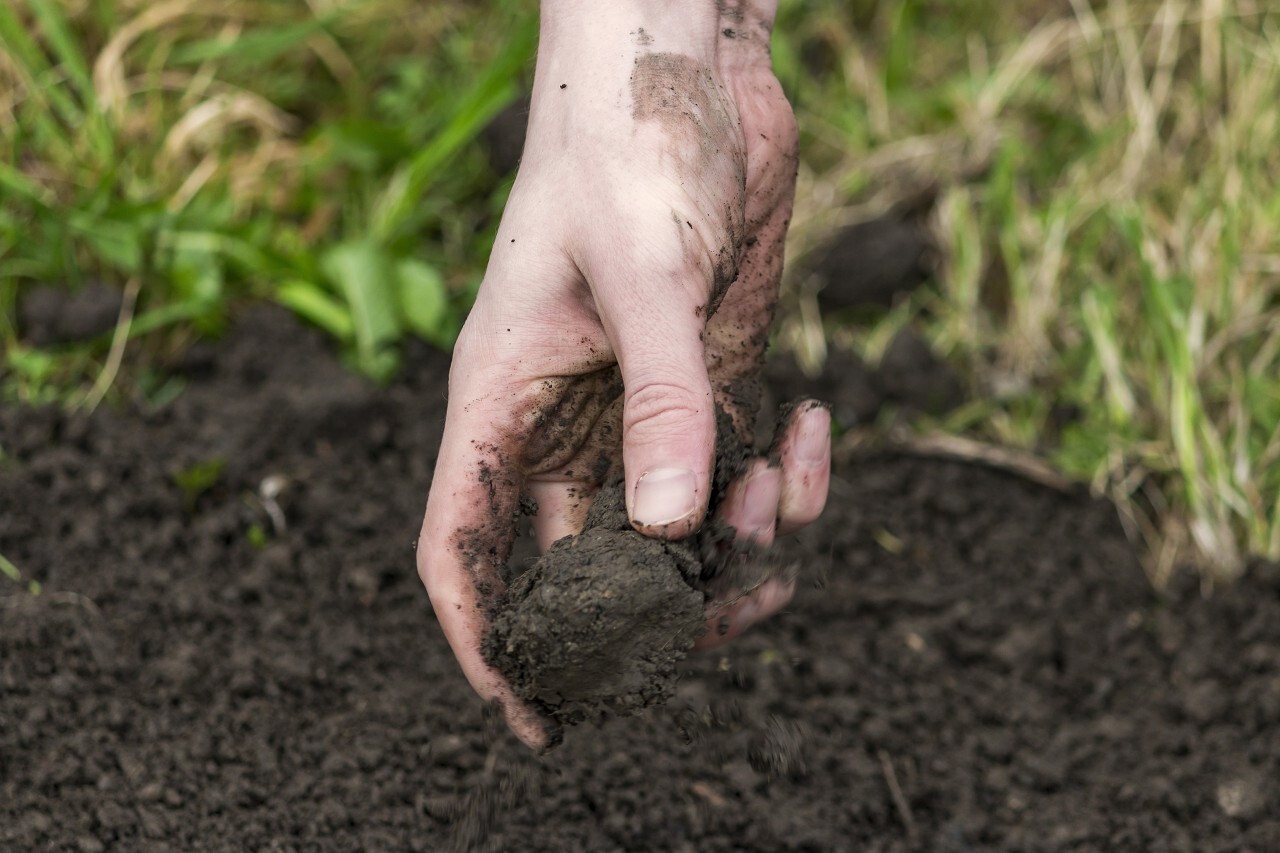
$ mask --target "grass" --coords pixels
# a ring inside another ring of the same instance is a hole
[[[478,280],[503,194],[470,143],[489,118],[517,94],[535,43],[536,19],[518,3],[424,6],[407,0],[279,3],[245,0],[210,7],[187,0],[164,2],[19,0],[0,9],[0,221],[0,335],[9,363],[6,394],[32,400],[115,371],[105,340],[98,359],[86,359],[82,348],[36,354],[22,347],[13,324],[18,289],[33,283],[135,282],[136,296],[120,319],[128,340],[147,338],[155,346],[174,346],[192,334],[216,334],[239,299],[269,299],[283,303],[344,341],[357,368],[385,379],[396,369],[396,342],[408,332],[448,346]],[[107,380],[83,399],[95,403],[112,383]]]
[[[828,79],[805,78],[799,55],[787,59],[800,99],[808,153],[793,241],[802,253],[838,223],[882,211],[929,184],[939,193],[931,224],[942,249],[937,289],[926,290],[872,329],[816,328],[811,310],[791,333],[812,355],[831,337],[873,356],[893,327],[909,321],[922,327],[939,350],[973,376],[981,400],[934,427],[1035,450],[1114,500],[1134,536],[1146,542],[1149,568],[1159,583],[1179,561],[1196,562],[1211,582],[1236,576],[1253,556],[1280,559],[1280,325],[1280,76],[1280,15],[1261,2],[1143,2],[1074,0],[1069,4],[1029,4],[1013,25],[995,4],[970,3],[963,12],[911,1],[870,11],[859,30],[840,23],[837,4],[824,4],[818,15],[791,5],[802,49],[841,57]]]
[[[1046,0],[1021,4],[783,0],[775,39],[777,68],[800,116],[803,160],[790,254],[799,259],[839,225],[881,214],[908,199],[935,196],[930,223],[941,248],[937,282],[869,325],[820,317],[801,280],[779,339],[815,363],[830,344],[875,358],[898,326],[911,322],[974,381],[976,401],[944,421],[920,426],[1031,449],[1115,500],[1159,583],[1179,561],[1196,562],[1210,581],[1231,578],[1255,555],[1280,559],[1280,304],[1280,16],[1260,0]],[[146,370],[196,336],[217,335],[238,303],[268,299],[285,305],[340,339],[353,366],[380,379],[395,372],[398,341],[411,333],[448,346],[480,278],[506,190],[473,143],[481,126],[527,84],[535,36],[531,3],[417,3],[410,0],[238,0],[210,7],[189,0],[17,0],[0,8],[0,386],[3,398],[91,405],[128,392],[162,400],[175,390]],[[34,350],[20,340],[13,320],[20,290],[45,281],[75,287],[97,278],[119,286],[127,295],[116,332],[90,344]]]
[[[0,575],[4,575],[10,582],[24,586],[30,595],[40,595],[42,591],[42,585],[34,579],[25,579],[19,569],[7,558],[0,553]]]

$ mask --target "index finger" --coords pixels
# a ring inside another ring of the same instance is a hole
[[[450,378],[450,401],[439,455],[429,495],[417,552],[417,566],[437,619],[472,688],[483,698],[499,705],[508,725],[523,742],[534,748],[545,748],[553,739],[552,724],[515,695],[504,676],[485,659],[481,646],[488,630],[492,603],[504,587],[500,571],[508,559],[514,537],[522,481],[520,425],[516,413],[529,410],[528,391],[515,386],[480,382],[468,374],[460,376],[457,365],[468,363],[460,351]]]

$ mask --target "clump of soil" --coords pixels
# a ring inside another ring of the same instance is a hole
[[[562,538],[512,583],[497,607],[484,647],[485,656],[506,676],[517,694],[560,724],[572,725],[608,714],[628,715],[671,698],[677,681],[677,666],[704,632],[706,602],[743,578],[741,563],[749,558],[742,547],[730,545],[734,531],[713,520],[684,540],[664,541],[644,536],[632,528],[626,511],[623,480],[617,476],[595,497],[581,534]],[[710,506],[713,512],[733,476],[740,472],[747,455],[726,414],[720,410],[715,485]]]
[[[625,714],[668,699],[674,689],[677,663],[684,658],[704,628],[704,594],[693,585],[702,569],[694,546],[688,542],[663,542],[643,536],[629,526],[621,482],[604,488],[593,504],[582,534],[561,539],[511,586],[496,615],[484,648],[486,656],[507,676],[516,693],[561,723],[574,724],[605,711]]]

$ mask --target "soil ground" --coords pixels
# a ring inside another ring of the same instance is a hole
[[[569,730],[563,747],[543,759],[524,752],[470,693],[439,631],[413,567],[413,550],[441,427],[447,357],[424,349],[412,354],[404,383],[379,391],[346,373],[314,334],[271,312],[250,315],[218,348],[187,359],[188,390],[168,406],[74,417],[49,410],[0,411],[0,552],[44,587],[37,597],[0,576],[0,849],[157,850],[944,850],[1280,850],[1280,570],[1259,565],[1236,587],[1205,598],[1189,575],[1160,597],[1148,587],[1111,509],[1081,494],[1063,495],[993,471],[947,462],[890,456],[862,457],[838,468],[827,514],[790,545],[806,580],[790,609],[718,653],[689,659],[674,702],[637,717]]]

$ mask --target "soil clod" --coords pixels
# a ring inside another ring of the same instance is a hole
[[[703,631],[704,596],[685,579],[698,569],[692,546],[649,539],[630,529],[619,483],[597,496],[582,534],[560,540],[508,589],[484,648],[487,656],[504,671],[517,693],[560,722],[573,724],[604,711],[626,714],[668,698],[675,684],[675,667]]]
[[[733,531],[713,521],[685,540],[667,541],[647,537],[634,530],[627,515],[622,479],[617,478],[602,489],[591,506],[582,533],[561,539],[511,584],[496,609],[484,649],[487,658],[506,675],[518,695],[561,724],[576,724],[608,713],[627,715],[669,699],[676,684],[676,667],[706,630],[705,611],[708,600],[738,583],[743,574],[738,564],[749,561],[744,550],[732,543]],[[725,413],[721,410],[713,509],[746,455]]]

